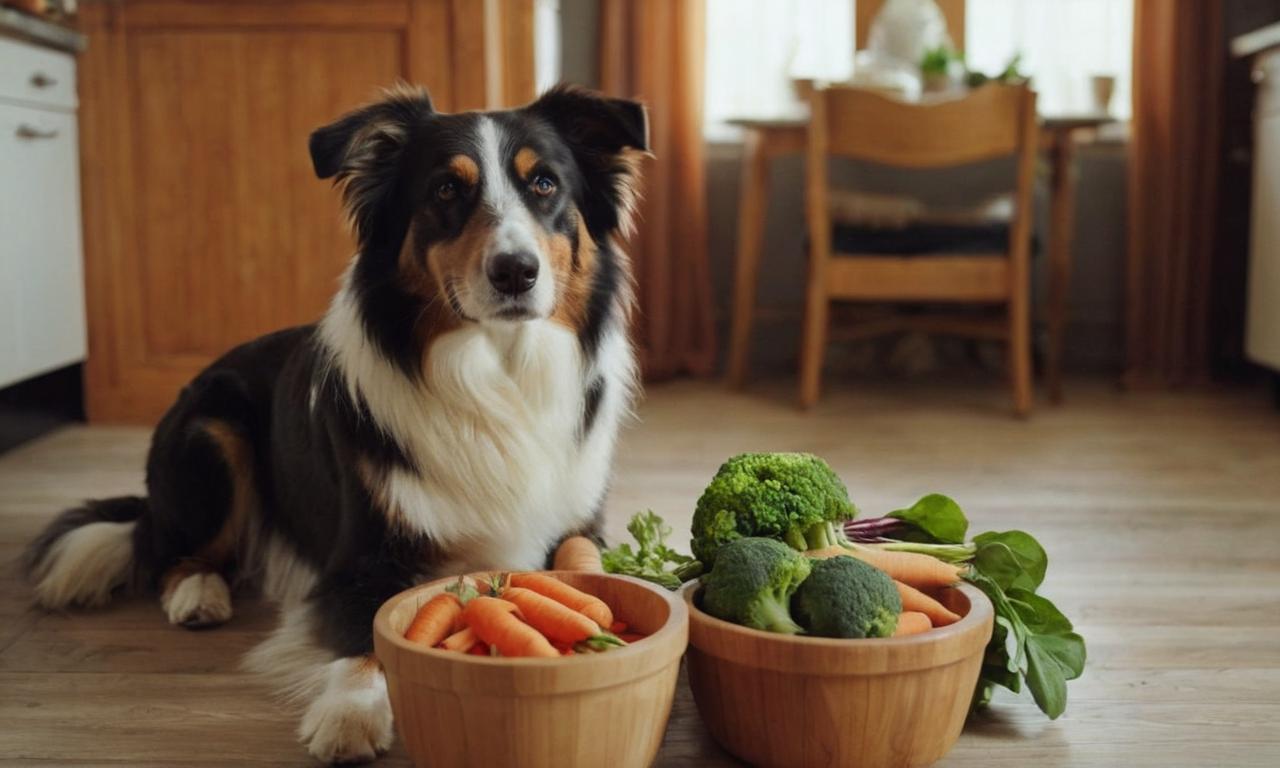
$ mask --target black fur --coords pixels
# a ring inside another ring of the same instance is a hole
[[[253,521],[255,535],[280,537],[321,576],[309,598],[316,641],[343,657],[371,652],[372,615],[387,597],[428,575],[445,556],[436,544],[393,525],[369,493],[358,467],[420,471],[406,451],[371,420],[366,403],[352,400],[312,325],[277,332],[231,350],[194,379],[157,426],[147,464],[147,496],[97,501],[64,513],[32,543],[26,560],[35,569],[57,540],[75,528],[96,520],[135,521],[134,556],[139,573],[151,584],[214,537],[227,520],[234,486],[230,469],[204,425],[218,421],[249,445],[259,518]],[[340,181],[360,249],[351,282],[368,338],[409,376],[419,376],[424,344],[418,323],[430,300],[409,291],[399,273],[401,245],[411,230],[429,242],[456,237],[470,214],[473,199],[437,204],[431,196],[443,177],[442,160],[474,149],[476,116],[437,114],[426,94],[397,93],[384,101],[349,114],[312,134],[309,147],[317,176]],[[512,140],[537,149],[543,168],[568,193],[549,200],[530,199],[525,205],[553,229],[569,236],[577,263],[577,221],[566,206],[574,202],[599,248],[586,322],[578,334],[586,357],[592,356],[610,319],[608,307],[625,283],[623,259],[612,250],[612,236],[626,214],[621,210],[632,167],[620,158],[625,151],[647,149],[645,114],[639,105],[560,87],[524,109],[489,114]],[[604,389],[598,379],[587,390],[582,434],[591,431]],[[599,512],[593,523],[579,533],[599,537]],[[227,573],[247,564],[231,562],[221,566]]]

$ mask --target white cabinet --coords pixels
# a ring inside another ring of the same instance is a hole
[[[86,348],[78,160],[74,89],[74,57],[12,40],[0,40],[0,387],[85,358]]]
[[[1256,124],[1250,267],[1248,281],[1248,309],[1246,333],[1246,353],[1251,360],[1280,371],[1280,48],[1274,48],[1259,57],[1255,64],[1255,77],[1259,85],[1256,104]]]

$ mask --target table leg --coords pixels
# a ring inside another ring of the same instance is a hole
[[[748,130],[745,137],[741,179],[735,272],[735,284],[728,368],[728,380],[730,387],[739,388],[745,385],[748,364],[760,258],[762,249],[767,207],[770,156],[766,150],[761,132],[757,130]]]
[[[1046,379],[1051,403],[1062,402],[1062,365],[1070,283],[1075,202],[1075,180],[1073,135],[1069,130],[1057,134],[1051,149],[1051,222],[1048,249],[1048,279]]]

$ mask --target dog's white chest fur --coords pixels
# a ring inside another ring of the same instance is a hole
[[[616,330],[603,340],[594,364],[587,365],[574,332],[550,321],[532,321],[504,326],[469,325],[436,338],[427,356],[423,380],[415,383],[380,355],[359,330],[360,322],[349,323],[333,316],[343,308],[334,306],[321,329],[351,392],[358,393],[376,423],[406,451],[417,470],[397,468],[373,474],[374,494],[396,521],[430,537],[446,554],[440,573],[482,569],[530,569],[542,567],[546,553],[564,533],[584,525],[596,510],[606,487],[618,422],[628,407],[632,366],[630,347]],[[604,394],[587,438],[581,437],[587,383],[598,378],[604,381]]]

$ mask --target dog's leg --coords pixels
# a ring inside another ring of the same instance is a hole
[[[369,547],[380,555],[356,562],[315,586],[307,600],[285,610],[281,626],[245,659],[249,668],[269,677],[281,694],[304,708],[298,735],[313,756],[327,763],[365,762],[388,749],[393,739],[392,717],[383,674],[372,657],[372,617],[384,600],[408,585],[407,577],[395,568],[396,558],[383,548]]]
[[[387,696],[384,674],[372,656],[342,658],[329,662],[324,668],[324,683],[320,693],[309,705],[300,723],[298,735],[313,756],[327,763],[352,763],[367,762],[389,749],[393,739],[392,714]]]
[[[225,576],[234,567],[253,522],[258,499],[253,477],[252,447],[243,430],[223,419],[192,417],[172,439],[156,446],[166,454],[153,457],[152,505],[160,511],[159,525],[169,522],[169,547],[174,561],[160,574],[161,606],[171,624],[195,628],[225,623],[232,615],[231,592]]]
[[[390,747],[393,739],[392,716],[383,673],[369,654],[339,655],[319,639],[318,602],[308,601],[283,610],[281,625],[245,658],[245,666],[268,681],[287,702],[299,705],[303,712],[298,731],[299,738],[313,756],[326,763],[354,763],[370,761]]]

